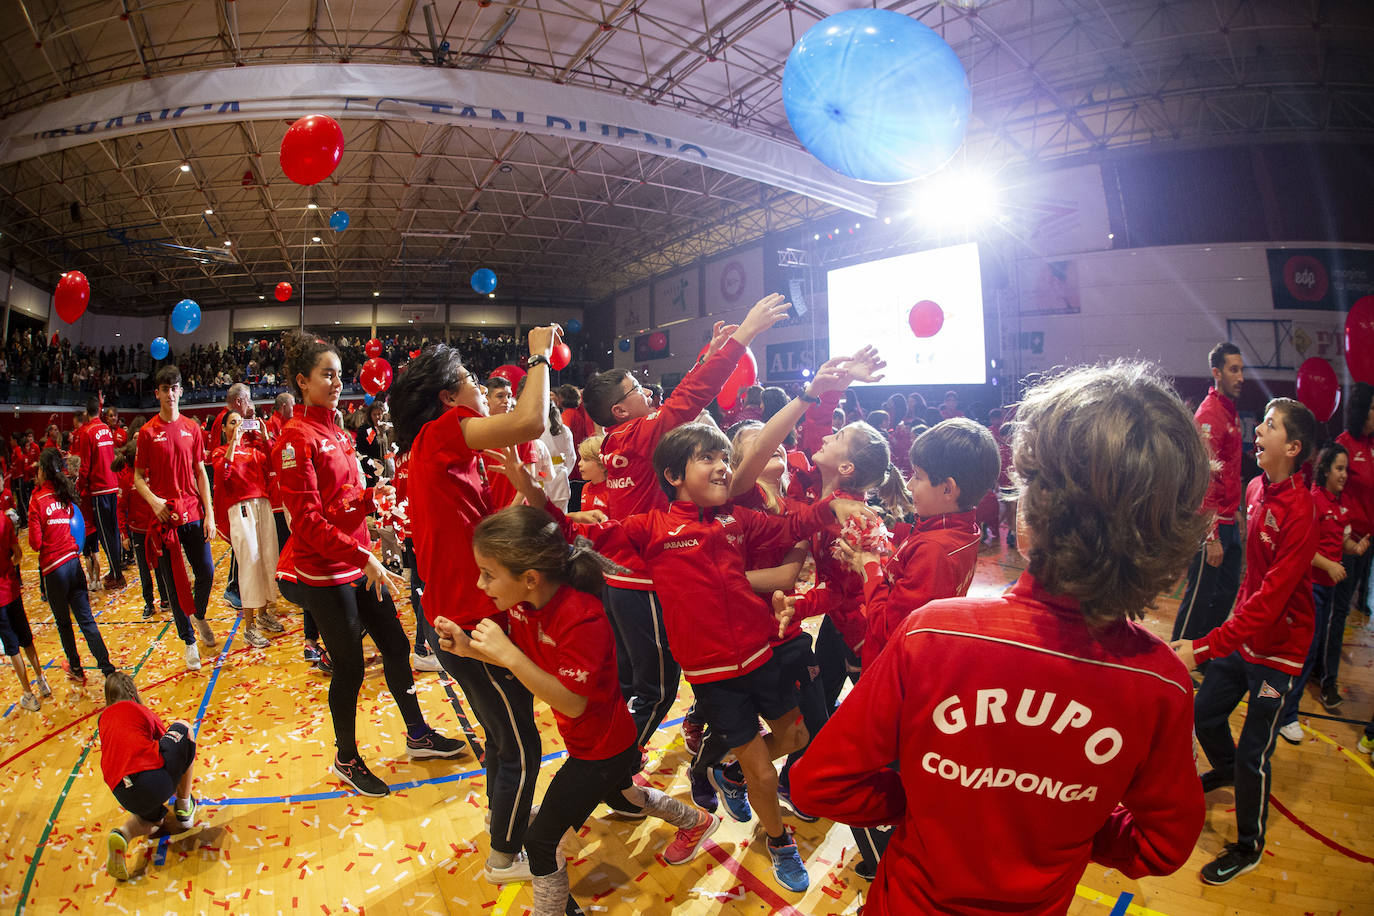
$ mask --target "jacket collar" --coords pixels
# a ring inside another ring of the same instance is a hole
[[[1238,410],[1235,401],[1224,395],[1213,385],[1209,390],[1207,397],[1212,400],[1218,403],[1228,415],[1233,418],[1238,418]]]
[[[322,406],[315,406],[297,405],[293,418],[300,417],[310,422],[333,429],[337,429],[334,415],[335,409]]]
[[[923,517],[918,517],[912,528],[912,532],[924,532],[945,529],[955,529],[977,531],[975,520],[976,509],[963,512],[947,513],[927,518]]]

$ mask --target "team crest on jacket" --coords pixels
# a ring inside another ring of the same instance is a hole
[[[1276,518],[1271,510],[1267,510],[1265,520],[1264,526],[1278,530],[1279,528]]]
[[[296,465],[296,457],[293,445],[287,444],[282,449],[280,454],[281,466],[282,470],[289,469],[294,469]]]

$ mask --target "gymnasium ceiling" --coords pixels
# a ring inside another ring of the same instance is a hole
[[[45,285],[63,269],[82,269],[91,280],[96,311],[163,312],[184,295],[209,308],[255,304],[283,278],[299,284],[304,260],[307,301],[460,302],[471,270],[482,264],[498,271],[501,301],[582,302],[703,256],[838,212],[835,205],[763,181],[577,134],[553,135],[490,128],[484,123],[338,115],[348,146],[335,176],[312,189],[292,184],[281,172],[278,150],[291,116],[311,111],[243,114],[237,121],[142,124],[138,132],[86,138],[0,162],[0,255]],[[15,136],[14,124],[90,93],[219,71],[285,65],[387,64],[422,70],[418,77],[541,81],[552,94],[576,88],[666,109],[754,138],[795,146],[781,103],[782,65],[795,40],[822,17],[863,4],[847,0],[112,0],[6,0],[0,36],[0,150]],[[881,0],[880,5],[917,18],[945,37],[965,65],[973,91],[973,122],[958,164],[989,170],[1021,169],[1128,147],[1214,145],[1273,139],[1369,140],[1374,124],[1374,3],[1320,0]],[[326,224],[334,207],[349,211],[351,228],[337,235]]]

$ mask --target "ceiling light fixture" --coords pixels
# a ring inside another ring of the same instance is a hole
[[[204,210],[204,214],[208,216],[209,215],[213,215],[214,211],[212,208],[207,208]]]
[[[381,292],[377,291],[373,291],[373,294],[372,292],[373,297],[379,297]]]
[[[318,209],[318,205],[312,201],[307,204],[307,209],[314,210]]]
[[[191,164],[187,161],[183,161],[180,166],[180,169],[183,173],[191,171]]]
[[[231,247],[233,243],[229,240],[225,240],[224,242],[224,246],[227,247]]]
[[[317,243],[321,242],[321,237],[319,236],[313,236],[312,238],[312,242]]]

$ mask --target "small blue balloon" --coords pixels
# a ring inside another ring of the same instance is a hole
[[[173,330],[181,334],[188,334],[195,330],[201,322],[201,309],[196,302],[188,298],[178,302],[174,308],[171,320]]]
[[[86,536],[86,528],[83,516],[78,505],[74,503],[71,506],[73,514],[70,520],[70,530],[79,550],[84,545]]]
[[[474,290],[481,294],[488,294],[494,291],[497,285],[497,277],[494,271],[487,268],[479,268],[472,274],[471,281],[471,285]]]
[[[369,393],[365,393],[363,398],[365,405],[369,406],[373,403],[375,399],[375,395]]]
[[[942,168],[962,145],[970,118],[970,91],[967,76],[957,55],[937,33],[909,16],[883,9],[855,9],[828,16],[808,30],[790,52],[784,69],[782,91],[786,115],[799,141],[825,165],[851,178],[873,183],[899,183],[927,176]]]
[[[159,336],[154,339],[150,345],[150,353],[153,358],[157,360],[161,360],[167,357],[169,352],[169,343],[166,338]]]
[[[631,341],[626,338],[622,338],[618,345],[619,349],[623,352],[628,352],[631,348]]]
[[[340,233],[347,229],[350,223],[350,217],[347,211],[341,210],[336,210],[331,215],[329,221],[330,228]]]
[[[576,318],[570,318],[566,324],[566,329],[568,333],[573,334],[579,333],[582,329],[582,322]]]

